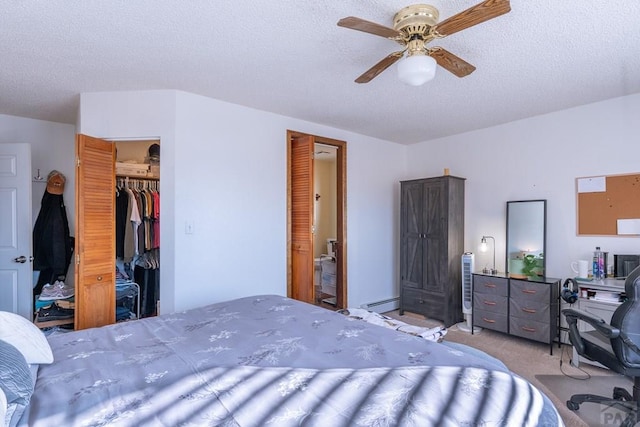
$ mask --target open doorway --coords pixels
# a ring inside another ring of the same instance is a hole
[[[343,308],[347,306],[346,256],[346,142],[288,130],[287,135],[288,194],[287,249],[288,280],[287,287],[289,296],[295,299],[335,309]]]
[[[116,218],[115,222],[116,244],[116,321],[153,316],[157,315],[160,298],[160,235],[159,218],[160,196],[160,139],[137,139],[135,140],[116,140]],[[137,306],[133,307],[131,293],[128,286],[132,281],[137,287]]]

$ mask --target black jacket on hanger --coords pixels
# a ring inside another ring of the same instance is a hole
[[[39,294],[43,285],[47,283],[52,283],[60,276],[66,276],[73,252],[74,240],[70,235],[66,211],[62,195],[51,194],[45,190],[42,200],[40,210],[33,231],[33,269],[40,272],[39,279],[33,294]]]

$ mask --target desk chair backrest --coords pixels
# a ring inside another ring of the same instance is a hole
[[[611,325],[617,328],[621,331],[620,336],[611,340],[611,344],[614,352],[619,361],[628,368],[640,368],[640,300],[637,299],[640,297],[640,267],[637,267],[628,275],[625,281],[625,286],[626,300],[615,311],[611,320]]]

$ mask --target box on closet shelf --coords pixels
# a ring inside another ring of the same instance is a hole
[[[147,177],[149,172],[149,164],[141,164],[122,162],[116,162],[116,174],[120,175],[139,176],[143,177]]]
[[[149,178],[153,178],[158,179],[160,174],[159,165],[150,165],[150,167],[147,175]]]

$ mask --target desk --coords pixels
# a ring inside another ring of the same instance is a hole
[[[577,308],[602,318],[605,322],[610,323],[612,316],[614,312],[624,299],[625,295],[624,280],[610,279],[595,281],[589,281],[577,280],[578,290],[578,295]],[[575,349],[573,349],[572,365],[577,366],[582,362],[605,368],[604,366],[598,363],[584,358],[578,355]],[[578,328],[581,333],[595,329],[583,321],[578,321]]]

